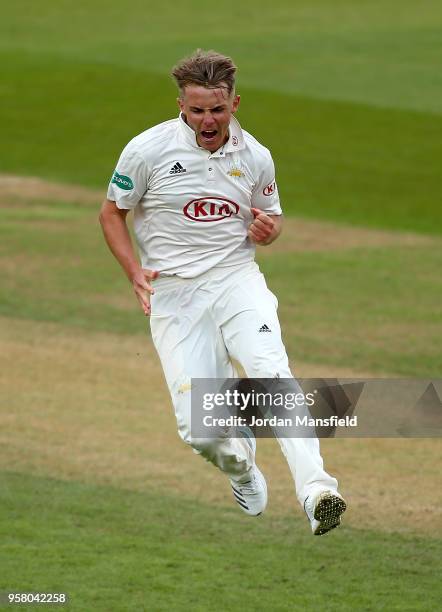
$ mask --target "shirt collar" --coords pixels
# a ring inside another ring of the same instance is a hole
[[[214,157],[241,150],[245,148],[245,142],[242,129],[236,118],[232,115],[229,127],[229,138],[227,142],[215,152],[211,154]],[[184,120],[181,112],[179,115],[179,124],[183,138],[186,143],[194,148],[204,150],[197,144],[195,132]]]

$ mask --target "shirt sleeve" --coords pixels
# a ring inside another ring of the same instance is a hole
[[[282,215],[282,210],[280,204],[277,186],[275,178],[275,170],[273,161],[270,153],[266,150],[266,155],[261,165],[260,171],[257,182],[253,191],[251,201],[252,206],[260,209],[265,213],[271,215]]]
[[[142,157],[133,147],[130,142],[122,152],[108,187],[107,198],[112,201],[115,201],[118,208],[130,210],[136,206],[147,190],[148,182],[148,169],[146,161]]]

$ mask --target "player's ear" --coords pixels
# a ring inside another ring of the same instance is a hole
[[[183,101],[181,97],[178,97],[177,100],[178,105],[182,113],[183,111],[184,113],[184,105]]]
[[[232,106],[232,113],[235,113],[237,110],[239,106],[240,102],[240,95],[235,95],[233,99]]]

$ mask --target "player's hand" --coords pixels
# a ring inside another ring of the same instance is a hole
[[[159,272],[152,270],[140,268],[135,274],[132,279],[134,291],[145,315],[149,316],[151,313],[150,296],[154,294],[154,290],[151,284],[151,281],[158,277]]]
[[[248,230],[248,236],[251,241],[257,244],[266,244],[273,234],[275,226],[275,221],[268,215],[256,208],[251,208],[251,211],[254,216],[254,220]]]

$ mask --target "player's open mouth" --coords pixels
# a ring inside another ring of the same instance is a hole
[[[212,130],[214,131],[202,131],[201,134],[205,140],[211,140],[215,138],[217,134],[217,130]]]

